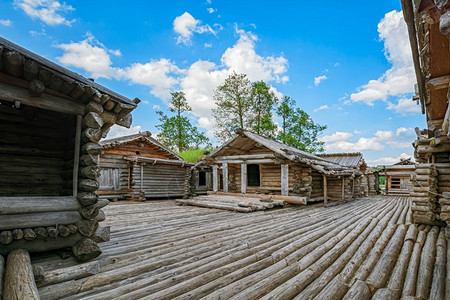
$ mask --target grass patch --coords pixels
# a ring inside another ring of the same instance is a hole
[[[179,154],[184,160],[188,162],[195,163],[199,162],[202,159],[204,152],[208,150],[209,149],[192,149],[194,150],[189,150],[179,153]]]

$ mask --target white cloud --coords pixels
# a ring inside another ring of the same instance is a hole
[[[396,96],[413,92],[414,88],[415,78],[411,52],[406,24],[404,21],[402,13],[394,10],[386,14],[378,25],[378,31],[380,39],[384,42],[384,52],[387,59],[391,64],[391,68],[384,73],[380,78],[371,80],[367,84],[362,86],[358,92],[352,93],[350,97],[353,102],[363,102],[369,105],[373,105],[373,102],[379,100],[386,101],[388,96]]]
[[[90,73],[95,78],[103,77],[104,78],[118,78],[119,74],[118,69],[111,67],[112,63],[110,58],[110,54],[116,55],[121,53],[119,50],[107,50],[104,45],[97,41],[89,32],[86,39],[77,43],[60,44],[56,46],[62,49],[66,52],[61,56],[57,57],[58,61],[63,64],[68,66],[72,66],[83,69]]]
[[[406,153],[402,153],[397,157],[381,157],[377,159],[371,160],[366,160],[366,162],[370,165],[374,166],[381,165],[389,165],[397,163],[402,159],[407,159],[412,158],[412,156]]]
[[[206,48],[212,48],[212,44],[210,43],[205,43],[204,46]]]
[[[211,7],[210,7],[208,9],[207,7],[207,11],[211,14],[214,13],[215,9]]]
[[[214,90],[225,81],[226,77],[233,72],[247,74],[251,81],[257,81],[262,80],[266,82],[275,81],[284,83],[288,81],[289,77],[283,74],[287,71],[288,61],[282,56],[270,56],[264,57],[257,54],[255,50],[255,43],[257,36],[236,28],[236,32],[240,35],[239,40],[225,51],[221,58],[221,65],[219,66],[212,62],[200,60],[192,64],[186,69],[180,69],[173,61],[163,58],[145,63],[135,63],[128,67],[122,68],[113,67],[110,56],[114,54],[120,54],[119,50],[109,50],[91,35],[85,40],[78,43],[62,44],[57,46],[66,52],[58,58],[61,63],[83,69],[88,72],[94,77],[114,78],[118,80],[129,79],[132,83],[146,85],[151,88],[151,93],[157,97],[166,100],[170,98],[170,91],[180,87],[185,93],[188,102],[192,109],[192,113],[198,120],[199,126],[207,130],[208,134],[212,136],[212,131],[215,127],[211,109],[215,106],[213,99]],[[284,95],[272,87],[272,91],[280,98]]]
[[[255,41],[257,41],[257,36],[251,33],[236,28],[236,32],[241,36],[234,46],[228,48],[222,56],[221,60],[222,64],[220,68],[213,62],[199,60],[190,66],[187,71],[186,75],[181,81],[180,85],[185,93],[189,104],[193,108],[192,112],[198,119],[199,126],[206,129],[208,135],[212,136],[212,132],[215,124],[211,111],[215,104],[213,100],[213,94],[215,89],[224,82],[227,76],[233,72],[246,74],[251,81],[255,81],[262,80],[268,82],[273,81],[282,82],[286,82],[290,79],[282,73],[287,72],[287,61],[283,56],[275,57],[273,56],[263,57],[257,54],[255,50]],[[279,97],[283,96],[272,86],[272,91]]]
[[[325,75],[320,75],[322,76],[315,77],[314,80],[314,85],[317,86],[323,81],[327,79],[327,76]]]
[[[180,75],[183,71],[176,66],[173,62],[167,59],[163,58],[159,60],[152,60],[146,63],[135,63],[128,67],[124,68],[116,68],[112,67],[111,55],[116,56],[121,56],[120,50],[114,50],[108,49],[92,35],[88,32],[86,40],[76,43],[61,44],[56,46],[66,51],[63,55],[57,58],[59,62],[67,66],[73,66],[85,70],[94,78],[102,78],[128,79],[134,83],[145,85],[151,88],[151,93],[156,96],[162,99],[169,99],[171,90],[179,81],[176,77]]]
[[[110,129],[107,135],[106,139],[116,138],[118,137],[130,135],[138,133],[142,131],[142,127],[139,125],[128,128],[122,127],[117,125],[113,125]]]
[[[8,26],[6,27],[12,26],[12,21],[8,19],[0,19],[0,24],[4,26]]]
[[[317,112],[321,110],[328,109],[329,109],[328,105],[324,105],[322,106],[321,106],[313,110],[315,112]]]
[[[143,64],[139,63],[135,63],[123,70],[123,76],[129,79],[134,83],[145,85],[150,87],[153,95],[162,99],[169,99],[171,89],[178,83],[178,79],[174,76],[183,72],[174,63],[167,59],[163,58],[159,60],[151,60],[150,62]]]
[[[215,35],[215,31],[208,25],[200,25],[201,21],[196,19],[190,14],[187,11],[180,16],[176,17],[173,22],[173,28],[175,32],[179,34],[177,40],[177,44],[182,43],[186,45],[191,45],[191,38],[193,33],[197,33],[202,34],[207,32],[211,33]]]
[[[411,147],[411,143],[415,137],[415,132],[413,128],[400,127],[395,131],[385,131],[379,130],[375,132],[374,136],[369,138],[363,137],[359,138],[356,142],[349,142],[348,139],[354,135],[348,132],[340,132],[338,131],[331,135],[325,136],[319,139],[325,143],[325,151],[342,151],[346,152],[370,150],[381,150],[385,148],[385,145],[389,145],[390,147],[398,149]]]
[[[343,141],[348,139],[353,136],[353,134],[348,132],[344,132],[336,131],[336,132],[330,135],[326,135],[326,136],[320,138],[320,141],[327,143],[337,142],[338,141]]]
[[[72,6],[68,5],[64,2],[60,3],[59,1],[53,0],[15,0],[14,2],[15,6],[20,8],[28,15],[33,18],[37,18],[39,19],[48,25],[58,25],[62,24],[70,26],[75,20],[68,20],[64,17],[62,15],[74,10]]]
[[[398,100],[397,104],[391,103],[393,102],[388,102],[388,106],[387,109],[389,110],[393,110],[393,111],[402,115],[413,114],[420,113],[420,108],[415,101],[406,98],[402,98]]]

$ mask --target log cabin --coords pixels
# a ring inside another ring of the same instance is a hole
[[[301,197],[306,202],[322,201],[326,204],[330,201],[347,201],[359,196],[355,188],[355,183],[362,174],[360,170],[340,165],[321,157],[300,150],[247,130],[237,129],[236,136],[205,157],[204,164],[212,167],[212,191],[216,192],[245,194],[250,193]]]
[[[412,177],[415,172],[415,163],[408,159],[401,159],[400,162],[396,163],[392,165],[388,165],[382,166],[383,171],[381,173],[382,176],[385,176],[385,191],[387,195],[410,195],[413,190],[413,184]]]
[[[186,197],[189,193],[189,183],[192,164],[185,161],[177,154],[160,143],[152,137],[150,132],[146,131],[137,134],[101,141],[103,149],[100,159],[100,175],[99,180],[100,186],[97,192],[100,198],[113,199],[139,200],[169,198],[176,197]]]
[[[416,95],[412,98],[420,104],[422,113],[426,115],[427,128],[422,130],[416,129],[417,138],[413,145],[415,149],[416,170],[413,181],[414,185],[412,196],[415,223],[435,225],[443,225],[450,222],[450,143],[449,135],[450,119],[450,91],[449,87],[450,81],[450,51],[449,47],[450,23],[450,0],[402,0],[403,13],[407,26],[417,82],[416,86]]]
[[[213,186],[212,167],[205,164],[204,160],[202,160],[195,164],[192,168],[191,174],[190,189],[190,196],[202,195],[206,195],[208,191],[211,191]]]
[[[102,149],[99,143],[100,138],[115,124],[130,127],[132,121],[130,112],[138,105],[139,99],[131,100],[37,55],[0,37],[0,257],[18,248],[31,252],[39,252],[70,247],[78,260],[83,261],[91,259],[102,253],[97,243],[109,239],[109,227],[99,227],[99,222],[106,218],[101,208],[108,203],[99,200],[95,192],[98,188],[98,156]]]

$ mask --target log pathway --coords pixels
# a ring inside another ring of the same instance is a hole
[[[294,207],[243,214],[228,211],[188,206],[176,206],[174,201],[156,201],[144,203],[113,203],[105,208],[107,226],[111,226],[111,241],[102,244],[103,253],[93,261],[79,264],[72,258],[63,260],[53,255],[32,256],[33,268],[42,267],[45,276],[37,283],[40,299],[285,299],[450,299],[450,263],[449,230],[442,227],[412,224],[411,200],[406,197],[374,196],[332,207]]]

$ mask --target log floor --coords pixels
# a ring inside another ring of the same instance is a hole
[[[104,253],[93,261],[78,265],[73,258],[63,260],[53,254],[32,257],[32,264],[44,268],[45,279],[38,283],[40,299],[272,299],[450,299],[450,249],[444,228],[413,225],[409,198],[397,196],[374,196],[332,207],[305,206],[253,212],[249,214],[190,206],[178,206],[172,201],[155,201],[143,203],[127,202],[112,203],[104,208],[107,217],[105,223],[111,227],[111,241],[100,245]]]

